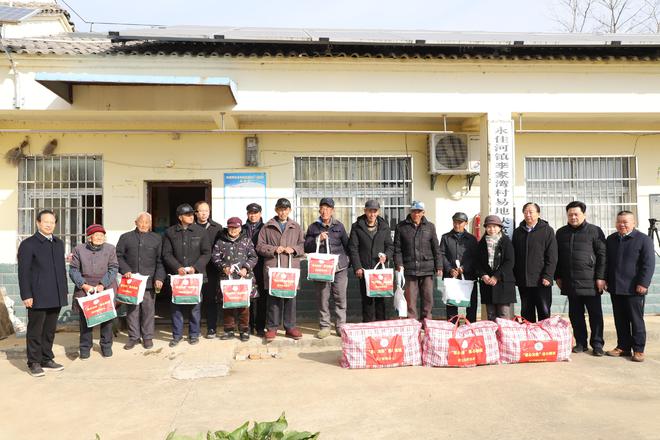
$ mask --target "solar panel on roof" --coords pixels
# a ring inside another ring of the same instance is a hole
[[[0,6],[0,23],[17,23],[22,21],[34,15],[39,12],[39,9],[21,8],[12,7],[6,6]]]

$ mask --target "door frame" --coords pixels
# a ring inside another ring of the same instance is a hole
[[[152,196],[153,190],[157,188],[180,187],[186,188],[187,187],[198,187],[205,186],[204,195],[204,200],[209,204],[209,208],[212,208],[212,181],[208,178],[203,180],[195,180],[173,181],[164,181],[160,180],[156,181],[145,181],[147,188],[147,212],[152,212]]]

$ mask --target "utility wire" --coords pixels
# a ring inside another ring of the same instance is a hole
[[[93,24],[110,25],[133,26],[158,27],[165,25],[159,24],[155,24],[133,23],[113,22],[109,22],[89,21],[84,18],[71,6],[64,0],[59,0],[75,15],[83,22],[90,25],[89,32],[93,31]]]

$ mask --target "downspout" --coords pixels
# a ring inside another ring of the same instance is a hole
[[[2,49],[6,55],[8,60],[11,67],[11,71],[13,78],[14,92],[13,105],[14,109],[21,109],[22,105],[20,94],[19,74],[16,67],[16,64],[12,57],[11,53],[4,43],[4,27],[0,26],[0,45]]]

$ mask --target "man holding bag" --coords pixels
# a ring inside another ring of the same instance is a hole
[[[347,303],[346,292],[348,281],[347,269],[350,263],[347,253],[349,238],[343,224],[333,217],[335,204],[332,198],[327,197],[321,199],[319,206],[319,218],[308,227],[305,242],[305,252],[309,254],[313,252],[327,252],[338,256],[333,282],[314,281],[320,315],[320,328],[315,337],[322,339],[330,335],[331,319],[329,307],[331,293],[334,301],[336,322],[335,321],[336,335],[340,336],[340,328],[346,321],[346,307]]]
[[[369,200],[365,203],[364,214],[358,217],[356,222],[352,224],[349,240],[349,250],[350,260],[359,282],[362,304],[362,322],[382,321],[386,319],[385,298],[374,298],[367,296],[366,285],[364,274],[364,269],[372,269],[379,263],[384,264],[393,257],[394,247],[390,228],[386,220],[379,215],[380,205],[377,200]]]

